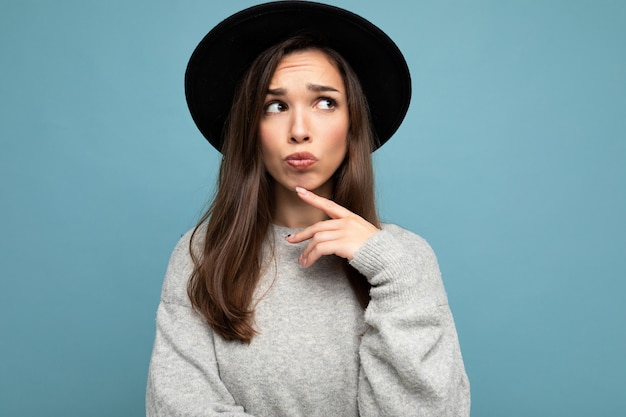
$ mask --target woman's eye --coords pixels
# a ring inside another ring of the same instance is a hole
[[[287,108],[286,107],[285,105],[279,102],[271,102],[267,104],[266,104],[264,110],[265,108],[265,113],[278,113],[283,111]]]
[[[324,110],[331,110],[335,108],[336,106],[336,102],[334,99],[328,98],[323,98],[318,101],[318,107]]]

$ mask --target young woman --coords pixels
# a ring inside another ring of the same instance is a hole
[[[469,416],[469,388],[454,325],[434,253],[422,238],[397,226],[380,223],[375,210],[371,153],[394,133],[407,111],[410,94],[410,80],[404,59],[392,40],[369,22],[345,10],[317,3],[282,1],[246,9],[221,23],[205,37],[191,57],[185,81],[190,111],[202,133],[223,155],[217,191],[212,205],[195,229],[183,236],[172,255],[164,282],[147,390],[147,415],[157,416]]]

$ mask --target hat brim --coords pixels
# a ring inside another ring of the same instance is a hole
[[[375,149],[383,145],[398,129],[408,109],[411,95],[411,82],[408,67],[402,54],[396,45],[384,32],[367,20],[349,11],[329,5],[305,1],[277,1],[248,8],[229,17],[212,29],[201,41],[190,58],[185,77],[185,90],[187,102],[193,119],[202,134],[216,149],[221,150],[224,128],[236,88],[243,75],[257,56],[270,47],[294,35],[301,33],[319,33],[328,45],[348,61],[357,75],[368,101],[373,129],[376,136]]]

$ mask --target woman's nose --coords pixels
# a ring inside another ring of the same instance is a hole
[[[302,110],[295,110],[292,114],[290,138],[291,142],[297,142],[297,143],[309,141],[310,139],[310,133],[308,127],[308,122],[304,113]]]

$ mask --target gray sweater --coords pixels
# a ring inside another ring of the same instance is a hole
[[[259,333],[250,344],[228,341],[215,334],[191,307],[185,288],[193,266],[188,252],[190,233],[184,235],[174,250],[167,270],[157,315],[156,335],[149,371],[146,400],[148,416],[265,416],[269,417],[356,416],[469,416],[470,401],[469,384],[464,368],[455,327],[434,253],[421,237],[393,225],[385,225],[383,230],[367,241],[350,263],[372,283],[370,305],[363,312],[342,272],[339,258],[327,255],[306,270],[296,260],[307,243],[290,244],[283,238],[296,230],[277,226],[270,227],[268,242],[274,241],[274,258],[266,244],[266,264],[255,294],[255,327]]]

